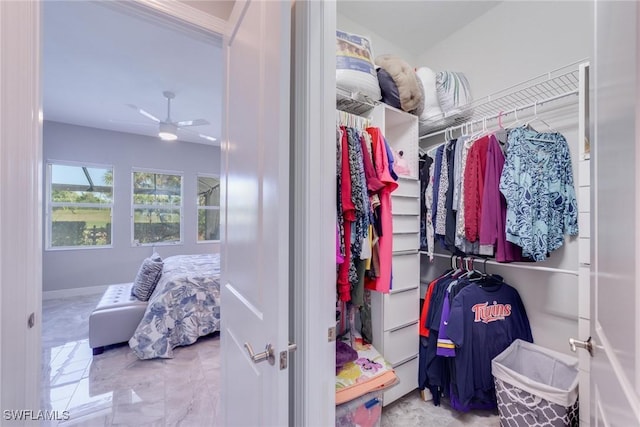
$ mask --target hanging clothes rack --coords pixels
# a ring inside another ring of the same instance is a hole
[[[444,134],[446,135],[482,123],[486,125],[487,121],[496,120],[500,121],[511,116],[516,116],[518,112],[536,108],[575,95],[579,95],[580,91],[584,86],[581,81],[580,68],[587,64],[587,60],[581,60],[510,87],[486,97],[481,98],[467,105],[468,109],[473,111],[472,116],[456,120],[448,126],[419,137],[421,140]]]
[[[368,118],[357,115],[344,111],[340,110],[336,110],[336,123],[338,126],[342,126],[354,128],[359,129],[364,129],[370,126],[372,124]]]
[[[528,270],[541,271],[556,273],[573,275],[578,277],[578,271],[576,270],[561,269],[552,267],[544,267],[533,265],[529,265],[517,263],[499,263],[493,260],[481,257],[466,256],[464,257],[460,257],[458,258],[477,260],[483,264],[496,266],[505,267]],[[432,254],[436,257],[442,258],[451,259],[452,255],[443,254],[437,253]],[[427,254],[427,251],[420,251],[421,254]],[[471,261],[472,263],[475,261]]]

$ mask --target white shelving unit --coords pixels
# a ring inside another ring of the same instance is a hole
[[[418,122],[417,117],[384,104],[377,104],[370,113],[371,124],[380,128],[395,154],[402,151],[409,170],[408,174],[399,176],[398,187],[392,194],[393,236],[392,289],[389,294],[372,292],[372,311],[373,345],[393,367],[400,380],[399,384],[384,392],[383,402],[385,406],[417,388],[419,339],[420,264],[419,245],[419,217],[420,186],[418,178]]]

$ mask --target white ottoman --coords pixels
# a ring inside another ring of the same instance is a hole
[[[128,341],[133,335],[145,312],[148,302],[139,300],[130,294],[133,283],[111,284],[103,295],[99,303],[90,316],[89,321],[89,344],[93,351],[93,355],[101,354],[105,346]]]

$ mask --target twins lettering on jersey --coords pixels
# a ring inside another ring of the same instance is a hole
[[[489,305],[488,302],[476,304],[471,308],[475,315],[474,322],[480,322],[487,323],[500,320],[505,320],[505,318],[511,315],[511,304],[499,304],[495,301],[493,301],[493,305]]]

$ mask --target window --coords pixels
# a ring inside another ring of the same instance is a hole
[[[112,232],[111,228],[113,203],[113,168],[109,166],[93,166],[78,164],[49,163],[47,170],[48,189],[47,226],[47,240],[46,245],[48,249],[66,248],[107,247],[111,245]]]
[[[168,244],[181,242],[182,194],[182,176],[175,173],[165,173],[153,171],[133,171],[133,244]]]
[[[215,241],[220,241],[220,182],[219,177],[199,175],[197,180],[198,210],[198,242]]]

